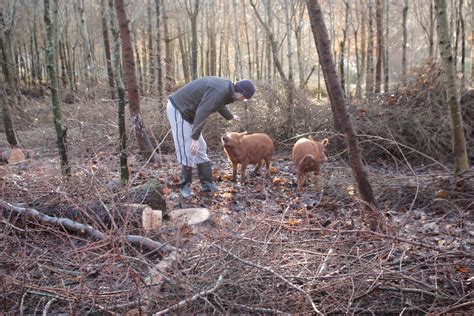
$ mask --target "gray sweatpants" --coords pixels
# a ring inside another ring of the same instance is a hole
[[[193,125],[183,119],[179,111],[176,109],[168,99],[167,106],[167,116],[171,127],[177,158],[179,164],[192,167],[194,164],[198,164],[210,161],[207,155],[207,145],[202,135],[199,137],[199,150],[196,155],[192,155],[191,150],[192,137],[191,139]]]

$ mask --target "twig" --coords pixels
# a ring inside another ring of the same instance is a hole
[[[214,287],[210,289],[196,294],[190,298],[185,300],[183,300],[176,304],[158,312],[153,315],[162,315],[170,312],[189,303],[194,301],[203,296],[205,296],[212,293],[216,291],[218,287],[222,284],[223,278],[223,274],[219,275],[218,279]]]
[[[459,309],[472,306],[474,305],[474,300],[470,300],[472,301],[465,302],[448,308],[434,315],[438,315],[447,314]]]
[[[292,288],[302,293],[303,293],[310,303],[313,309],[317,314],[322,315],[324,314],[322,312],[318,310],[311,297],[307,292],[293,284],[293,283],[289,281],[284,277],[279,274],[272,269],[271,268],[262,266],[248,261],[241,258],[226,250],[215,244],[211,246],[215,247],[231,256],[239,261],[243,263],[257,268],[271,273],[283,281],[287,284]]]
[[[241,304],[234,304],[235,307],[258,313],[265,313],[273,315],[274,314],[287,314],[283,312],[272,308],[268,308],[254,307]]]
[[[47,316],[49,311],[50,306],[57,300],[54,298],[53,298],[49,300],[45,306],[44,306],[42,315],[45,316]]]

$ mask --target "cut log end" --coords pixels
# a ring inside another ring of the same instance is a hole
[[[207,208],[189,208],[187,209],[177,209],[169,212],[168,215],[171,221],[181,224],[193,225],[197,225],[208,224],[212,223],[212,218],[210,213]]]

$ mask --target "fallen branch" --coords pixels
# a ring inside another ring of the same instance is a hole
[[[34,209],[16,206],[2,200],[0,200],[0,206],[8,210],[12,211],[35,218],[45,223],[48,223],[57,226],[79,233],[84,233],[93,238],[101,240],[105,240],[108,236],[104,233],[92,227],[92,226],[80,223],[67,218],[54,217],[42,213]],[[164,244],[146,237],[135,235],[126,235],[125,238],[129,243],[136,247],[142,247],[151,250],[156,250],[164,254],[172,253],[177,251],[177,249],[170,245]]]

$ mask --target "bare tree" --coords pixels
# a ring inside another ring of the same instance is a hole
[[[474,86],[474,0],[471,0],[471,86]]]
[[[157,31],[156,42],[157,49],[156,50],[156,80],[157,84],[156,86],[158,93],[159,102],[158,106],[160,109],[163,108],[163,75],[162,60],[161,27],[162,22],[161,19],[161,0],[155,0],[156,14],[156,27]]]
[[[107,76],[109,87],[111,99],[115,101],[115,91],[114,76],[112,66],[109,37],[108,32],[108,28],[106,12],[105,5],[105,0],[101,0],[100,3],[101,14],[102,28],[102,32],[104,47],[105,58],[106,60]]]
[[[377,41],[376,50],[376,57],[375,82],[374,93],[380,93],[381,89],[382,70],[384,49],[383,22],[383,10],[384,6],[383,4],[383,0],[376,0],[376,43]]]
[[[384,8],[385,16],[385,37],[384,35],[385,42],[383,54],[383,65],[384,71],[383,69],[384,77],[384,92],[388,92],[389,90],[389,68],[390,62],[389,57],[390,57],[389,53],[390,39],[389,33],[390,29],[389,18],[390,14],[389,1],[385,0],[385,10]]]
[[[83,50],[83,69],[84,71],[87,90],[87,95],[94,96],[95,92],[96,81],[95,66],[92,49],[90,44],[89,33],[84,12],[84,0],[80,0],[78,1],[73,1],[73,4],[78,16],[79,20],[79,32],[82,40]]]
[[[21,103],[19,85],[19,80],[17,60],[16,60],[13,47],[14,42],[12,36],[13,29],[15,24],[15,19],[18,2],[18,0],[15,0],[11,7],[11,12],[4,16],[3,5],[0,8],[0,26],[2,31],[1,36],[2,36],[3,58],[3,68],[7,85],[8,87],[7,96],[11,96],[11,101],[15,107],[19,107]]]
[[[149,159],[153,162],[158,162],[158,158],[157,158],[152,145],[146,133],[145,126],[140,110],[138,84],[137,85],[135,64],[129,29],[128,25],[128,21],[124,6],[124,0],[115,0],[115,9],[119,25],[123,59],[126,83],[126,87],[128,92],[129,109],[133,124],[135,135],[142,155],[145,159]]]
[[[427,41],[428,47],[428,61],[431,62],[433,61],[434,53],[434,48],[435,48],[434,44],[435,24],[435,17],[433,4],[433,0],[427,0],[429,3],[429,7],[428,16],[425,15],[425,11],[426,3],[425,1],[413,1],[413,12],[414,12],[418,22],[424,33]]]
[[[192,37],[191,42],[191,73],[192,79],[197,79],[198,50],[197,26],[197,18],[200,8],[200,0],[185,0],[186,11],[190,20],[191,24],[191,33]]]
[[[68,159],[66,138],[67,132],[67,127],[63,125],[61,115],[61,105],[56,65],[58,40],[57,36],[57,32],[54,32],[51,17],[49,0],[44,0],[44,20],[46,28],[46,48],[48,64],[47,64],[49,87],[51,91],[52,104],[54,125],[55,125],[57,140],[57,144],[60,157],[62,174],[66,176],[71,176],[71,170]],[[54,0],[54,15],[57,15],[58,5],[58,0]],[[52,19],[57,21],[57,17]]]
[[[120,64],[120,54],[119,31],[116,25],[116,20],[113,0],[108,0],[109,12],[109,18],[112,36],[113,50],[113,67],[115,75],[114,77],[116,85],[118,98],[117,101],[118,123],[119,130],[120,166],[121,184],[127,184],[129,180],[129,176],[128,159],[126,151],[127,143],[127,138],[125,120],[125,106],[126,102],[125,97],[125,91],[122,79],[122,74]]]
[[[16,70],[12,63],[10,52],[10,43],[5,43],[11,36],[11,29],[13,26],[14,15],[16,3],[14,3],[13,10],[9,27],[5,23],[3,15],[3,8],[0,7],[0,48],[3,57],[0,62],[2,67],[2,71],[6,80],[8,92],[7,90],[2,88],[1,91],[4,102],[2,102],[2,110],[5,133],[8,142],[12,147],[16,147],[18,144],[10,111],[10,101],[8,95],[16,95],[18,92],[11,73]],[[13,100],[18,100],[15,96]]]
[[[352,170],[358,186],[358,189],[362,199],[366,204],[366,210],[372,215],[368,220],[369,225],[373,230],[380,229],[384,225],[383,216],[377,209],[377,204],[364,167],[361,161],[358,144],[354,128],[346,108],[344,94],[337,76],[336,67],[330,49],[330,42],[322,11],[318,0],[306,0],[312,30],[320,62],[326,81],[326,85],[328,93],[332,97],[333,107],[344,131],[346,138]]]
[[[368,34],[367,38],[366,67],[366,96],[373,94],[374,90],[374,74],[373,51],[373,15],[372,0],[367,0],[369,1],[368,8]]]
[[[407,77],[407,58],[408,36],[408,31],[407,20],[409,7],[408,4],[408,0],[404,0],[404,5],[402,13],[402,27],[403,31],[402,50],[402,80],[405,84],[406,83]]]
[[[346,57],[345,55],[347,36],[347,35],[349,28],[349,5],[348,1],[344,1],[345,11],[345,19],[343,33],[343,37],[340,43],[340,50],[339,55],[340,53],[339,64],[339,71],[341,83],[341,87],[344,92],[347,92],[345,87],[346,83],[345,79],[346,75],[344,63]],[[349,53],[348,55],[347,57],[349,57]]]
[[[235,38],[235,66],[237,79],[241,79],[243,78],[243,74],[242,57],[240,45],[240,25],[238,25],[238,23],[239,19],[237,18],[238,10],[238,5],[236,0],[232,0],[233,10],[233,21],[234,27],[233,31]]]
[[[446,84],[447,100],[450,114],[451,122],[454,158],[455,159],[454,172],[456,174],[465,171],[469,169],[469,164],[463,125],[463,121],[459,101],[459,94],[457,88],[456,74],[453,61],[453,55],[448,25],[446,1],[444,0],[435,0],[435,7],[437,18],[437,29],[440,51],[446,78]]]

